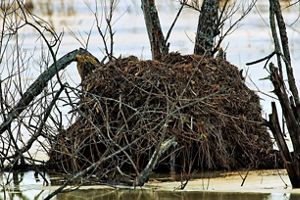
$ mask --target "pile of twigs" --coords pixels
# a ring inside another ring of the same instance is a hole
[[[132,56],[127,58],[113,60],[104,65],[99,65],[82,83],[83,90],[77,110],[80,116],[76,122],[58,136],[56,144],[51,151],[49,163],[68,172],[74,172],[84,169],[90,165],[110,155],[109,159],[99,163],[95,171],[102,179],[119,180],[126,178],[134,178],[144,169],[155,150],[162,141],[172,137],[176,138],[177,145],[170,148],[166,154],[161,156],[155,171],[164,172],[173,168],[178,172],[189,172],[205,169],[230,169],[272,167],[268,161],[268,151],[272,149],[272,143],[269,135],[262,125],[261,109],[258,96],[245,85],[236,67],[221,59],[210,59],[198,56],[182,56],[176,53],[172,53],[158,61],[141,61]]]

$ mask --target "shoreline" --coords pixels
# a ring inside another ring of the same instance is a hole
[[[142,187],[136,187],[117,185],[105,185],[107,184],[81,186],[79,190],[135,190],[141,190],[157,192],[209,192],[232,193],[261,193],[265,194],[274,193],[291,193],[300,194],[300,189],[292,189],[287,173],[285,169],[271,170],[259,170],[249,171],[246,179],[244,182],[243,186],[241,186],[243,180],[241,176],[245,176],[248,171],[240,171],[224,173],[220,173],[220,176],[216,177],[208,178],[197,178],[191,179],[183,190],[179,189],[181,182],[179,181],[161,181],[162,178],[152,178]],[[54,190],[60,186],[46,186],[42,189]]]
[[[239,197],[249,199],[255,198],[260,200],[266,197],[270,200],[281,199],[287,195],[293,199],[295,197],[300,197],[300,189],[292,189],[285,169],[280,169],[276,170],[272,169],[270,170],[254,170],[249,172],[243,186],[241,188],[242,179],[240,175],[245,176],[248,171],[225,172],[220,174],[220,176],[211,178],[197,178],[190,180],[183,190],[178,189],[181,184],[180,181],[167,181],[165,176],[163,181],[161,178],[152,178],[142,187],[132,187],[119,185],[99,184],[81,186],[75,185],[66,187],[65,189],[70,189],[71,193],[59,193],[59,200],[61,196],[68,197],[64,199],[72,199],[75,197],[86,197],[87,194],[92,197],[106,196],[106,195],[119,198],[133,195],[137,197],[141,195],[154,199],[164,196],[172,195],[178,199],[185,197],[182,199],[190,199],[190,197],[194,197],[198,200],[199,195],[205,198],[210,198],[214,199],[215,196],[220,196],[225,199]],[[2,189],[9,193],[18,193],[22,195],[33,197],[37,196],[41,194],[43,198],[61,186],[61,185],[42,186],[43,182],[34,182],[32,171],[25,174],[23,181],[18,186],[10,185]],[[50,178],[48,175],[48,181]]]
[[[220,176],[211,178],[197,178],[190,180],[186,186],[183,190],[179,189],[180,184],[181,185],[180,181],[160,181],[160,178],[155,179],[151,178],[149,182],[145,184],[145,186],[141,187],[115,186],[103,185],[99,185],[81,186],[80,190],[100,189],[107,190],[105,189],[118,190],[141,190],[157,192],[204,192],[237,193],[261,193],[265,194],[274,193],[291,193],[300,194],[300,189],[292,189],[290,182],[285,169],[281,169],[275,170],[260,170],[250,171],[245,181],[243,186],[241,186],[242,180],[240,173],[243,177],[247,172],[246,171],[242,171],[223,173],[222,172]],[[286,187],[285,182],[287,185]]]

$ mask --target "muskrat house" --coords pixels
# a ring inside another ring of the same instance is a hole
[[[194,55],[181,55],[177,53],[170,53],[158,61],[140,60],[132,55],[126,58],[113,59],[105,64],[96,64],[92,73],[88,73],[82,83],[82,90],[79,96],[78,105],[74,111],[78,113],[78,120],[59,134],[49,153],[50,159],[47,164],[53,169],[71,173],[80,171],[102,158],[119,150],[123,147],[127,148],[99,165],[94,172],[103,178],[117,179],[117,174],[123,172],[133,174],[144,169],[156,148],[162,139],[176,137],[177,146],[171,147],[160,159],[155,169],[156,172],[168,172],[173,165],[177,173],[205,170],[234,170],[246,168],[274,168],[273,144],[270,135],[262,124],[261,108],[258,96],[246,86],[237,68],[222,58],[210,58]]]

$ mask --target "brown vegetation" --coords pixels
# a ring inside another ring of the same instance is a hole
[[[157,145],[165,138],[175,137],[178,144],[169,150],[168,155],[160,158],[156,171],[170,170],[170,154],[175,155],[175,167],[177,171],[190,173],[196,170],[211,169],[233,169],[273,167],[273,163],[269,163],[271,156],[267,152],[272,149],[272,143],[269,135],[262,125],[261,109],[258,96],[252,91],[246,87],[236,67],[222,59],[206,58],[194,55],[181,56],[175,52],[164,57],[159,61],[141,61],[134,57],[122,58],[110,61],[106,65],[99,64],[93,72],[89,74],[82,83],[83,92],[77,110],[80,116],[76,122],[58,136],[57,141],[50,154],[49,164],[53,167],[70,172],[76,172],[84,169],[107,154],[111,154],[124,147],[129,147],[118,155],[99,165],[97,170],[102,178],[118,179],[125,172],[136,172],[135,177],[146,166]]]

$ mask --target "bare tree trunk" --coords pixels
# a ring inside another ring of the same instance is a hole
[[[268,123],[276,142],[279,149],[284,162],[285,167],[288,173],[289,178],[293,187],[295,188],[299,188],[300,186],[300,181],[299,176],[300,178],[299,169],[299,159],[294,159],[289,151],[288,147],[285,140],[284,136],[280,128],[275,102],[272,102],[272,112],[269,116],[269,120],[270,120]]]
[[[274,103],[272,103],[272,113],[269,117],[268,125],[275,139],[280,151],[286,167],[293,188],[300,188],[300,130],[300,126],[296,118],[290,103],[287,93],[285,89],[284,82],[282,78],[278,72],[278,70],[272,62],[270,65],[271,78],[274,88],[274,92],[278,98],[281,106],[284,117],[286,121],[287,128],[290,135],[294,150],[294,154],[292,156],[289,151],[285,140],[282,133],[277,115],[277,111]]]
[[[269,0],[270,6],[270,22],[275,49],[274,51],[277,56],[277,61],[280,73],[273,63],[270,63],[270,71],[271,75],[270,78],[274,87],[274,92],[278,98],[280,103],[283,115],[285,119],[288,131],[290,135],[294,151],[293,155],[290,153],[282,133],[277,114],[275,103],[272,103],[272,115],[270,113],[268,125],[271,130],[279,148],[293,188],[300,188],[300,126],[299,122],[300,110],[300,104],[298,91],[293,73],[293,69],[291,65],[291,61],[285,23],[282,14],[279,2],[278,0]],[[287,92],[281,68],[281,58],[284,61],[287,75],[289,88],[292,94],[289,98],[289,92]],[[277,34],[277,28],[279,32],[281,45],[279,44],[279,40]]]
[[[195,42],[194,53],[195,54],[199,55],[212,56],[213,52],[214,42],[215,37],[218,33],[217,27],[218,21],[218,10],[219,0],[204,0],[204,1],[201,8],[201,12],[199,16],[197,31]]]
[[[155,3],[155,0],[141,0],[143,13],[144,13],[144,17],[148,34],[148,35],[150,42],[152,54],[152,59],[154,60],[158,60],[160,59],[162,55],[164,55],[168,53],[168,47],[165,40],[161,27],[159,18]]]
[[[289,100],[287,92],[285,90],[284,82],[283,78],[279,75],[278,70],[274,65],[273,63],[270,64],[271,80],[274,87],[274,92],[277,96],[279,100],[282,110],[283,114],[285,118],[287,127],[291,138],[294,150],[295,155],[300,155],[300,126],[296,119]]]
[[[276,18],[277,23],[280,37],[281,41],[283,55],[284,57],[284,61],[286,65],[286,69],[287,73],[289,88],[291,91],[293,95],[293,101],[294,99],[296,105],[296,109],[298,113],[299,116],[300,114],[300,100],[299,95],[294,76],[291,61],[289,48],[287,32],[286,31],[286,27],[282,14],[280,4],[278,0],[269,0],[270,4],[270,12],[274,14]],[[270,28],[275,29],[275,26]]]

